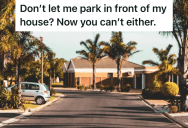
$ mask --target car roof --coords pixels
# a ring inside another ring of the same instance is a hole
[[[44,85],[44,84],[33,82],[20,82],[23,84],[35,84],[40,85]]]

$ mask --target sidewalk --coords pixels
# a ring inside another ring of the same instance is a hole
[[[163,107],[163,106],[168,104],[168,102],[164,100],[153,100],[143,99],[140,95],[140,98],[152,108],[154,109],[156,113],[160,113],[167,117],[181,126],[187,128],[188,126],[188,112],[174,113],[169,113],[169,108],[168,110],[166,105],[166,107]]]

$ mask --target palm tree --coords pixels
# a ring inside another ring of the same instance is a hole
[[[93,41],[89,39],[85,41],[87,42],[80,42],[80,46],[81,45],[85,46],[86,50],[77,51],[75,52],[81,55],[83,59],[88,60],[91,64],[92,62],[93,70],[93,88],[96,89],[95,75],[96,73],[96,64],[99,60],[105,56],[104,54],[104,50],[102,49],[100,44],[98,42],[100,36],[98,33],[95,37],[94,41]]]
[[[172,65],[176,64],[177,61],[176,56],[175,54],[170,54],[169,56],[169,53],[172,47],[173,47],[170,43],[166,48],[164,51],[163,49],[159,50],[158,48],[154,48],[152,49],[154,53],[158,56],[160,63],[160,64],[157,62],[153,62],[155,61],[149,60],[143,61],[144,66],[145,64],[149,64],[153,66],[157,66],[159,67],[159,71],[158,71],[155,76],[157,79],[160,75],[165,74],[167,74],[168,80],[170,82],[172,72],[174,74],[179,74],[179,71]]]
[[[160,62],[162,62],[168,58],[170,64],[173,65],[176,63],[177,59],[175,57],[177,56],[174,54],[169,55],[169,53],[172,47],[173,47],[170,43],[166,48],[166,50],[162,50],[164,49],[159,50],[158,48],[154,48],[152,49],[154,53],[158,56]],[[149,64],[153,66],[157,66],[161,65],[157,62],[155,62],[151,60],[150,60],[143,61],[143,64]]]
[[[0,31],[4,29],[8,24],[12,24],[12,21],[15,21],[15,0],[1,0],[0,3],[0,24],[1,22],[0,27]]]
[[[164,74],[168,75],[167,76],[168,82],[170,82],[171,76],[173,74],[180,75],[180,74],[179,70],[175,68],[172,64],[170,64],[168,59],[164,60],[162,62],[158,67],[159,67],[159,71],[155,73],[157,74],[155,76],[156,78],[154,79],[158,79],[158,77]]]
[[[16,32],[12,34],[15,36],[15,43],[16,41],[15,45],[11,46],[13,47],[13,51],[11,53],[11,59],[14,63],[16,67],[16,82],[18,86],[18,93],[20,100],[21,98],[21,73],[22,75],[21,69],[21,65],[23,65],[27,62],[31,61],[31,57],[32,58],[37,55],[36,51],[36,47],[33,41],[31,40],[30,39],[30,32],[22,32],[18,33]]]
[[[126,61],[129,57],[138,52],[139,52],[136,48],[137,43],[135,42],[129,42],[126,44],[123,43],[123,41],[122,32],[112,32],[112,36],[110,42],[110,43],[103,42],[99,43],[104,46],[105,53],[111,58],[116,61],[117,67],[118,82],[117,84],[120,92],[121,88],[121,68],[123,61]]]
[[[188,31],[188,9],[187,11],[188,1],[186,0],[174,0],[173,7],[173,31],[161,32],[160,33],[160,34],[165,35],[171,35],[176,39],[179,49],[178,59],[178,64],[177,66],[178,68],[181,73],[179,83],[180,92],[181,96],[181,110],[184,111],[186,107],[186,94],[187,96],[186,87],[186,80],[188,72],[187,67],[187,47],[188,35],[187,37]]]

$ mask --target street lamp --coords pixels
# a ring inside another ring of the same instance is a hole
[[[41,56],[41,82],[43,85],[43,37],[41,35],[40,39],[42,47]]]

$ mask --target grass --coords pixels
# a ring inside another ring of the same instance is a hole
[[[60,95],[63,93],[56,93],[54,94]]]
[[[38,105],[34,103],[28,103],[30,104],[25,104],[27,108],[34,109],[40,106],[41,105]],[[58,97],[52,96],[51,96],[49,101],[51,101],[57,98]]]
[[[51,85],[63,85],[63,82],[58,82],[60,83],[54,83]]]
[[[52,96],[50,97],[50,101],[51,101],[57,98],[58,97]]]

